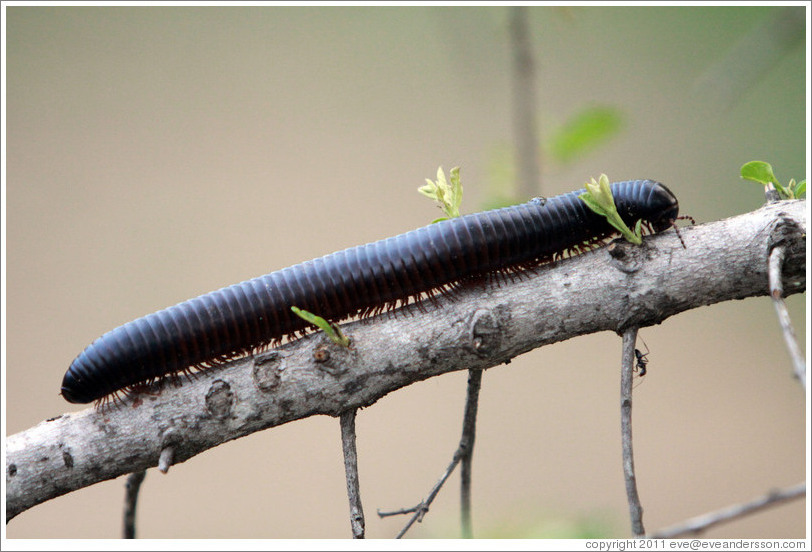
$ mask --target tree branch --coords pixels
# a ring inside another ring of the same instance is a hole
[[[621,378],[621,426],[622,448],[622,464],[630,515],[632,534],[636,537],[643,537],[645,533],[642,517],[643,509],[641,505],[637,488],[633,454],[632,423],[632,385],[635,363],[635,351],[638,329],[630,326],[623,334],[622,347]]]
[[[289,343],[277,349],[203,371],[194,380],[176,388],[167,383],[159,393],[135,395],[102,410],[94,408],[53,418],[7,438],[7,520],[39,503],[92,484],[156,466],[163,450],[172,450],[172,463],[180,463],[219,444],[271,427],[317,414],[336,416],[349,409],[368,406],[394,390],[449,371],[491,368],[540,346],[599,331],[621,332],[632,326],[651,326],[685,310],[728,300],[768,295],[767,260],[774,235],[783,230],[782,239],[788,244],[782,277],[786,296],[805,291],[805,255],[806,201],[785,201],[728,220],[682,229],[686,250],[672,231],[648,238],[640,248],[621,243],[541,267],[500,285],[472,285],[450,296],[341,326],[354,345],[350,350],[334,346],[320,333]]]
[[[785,303],[783,299],[783,290],[781,276],[786,252],[783,245],[779,245],[772,249],[769,258],[769,275],[771,296],[788,351],[793,362],[794,374],[805,391],[806,389],[806,363],[797,341],[796,335]]]
[[[461,528],[462,538],[473,538],[471,507],[472,461],[476,434],[476,422],[478,410],[478,404],[482,378],[482,370],[469,370],[466,398],[466,403],[464,412],[462,433],[458,449],[461,455]]]
[[[145,478],[146,474],[145,469],[131,474],[127,478],[125,489],[125,503],[123,525],[123,538],[128,539],[132,539],[136,538],[136,521],[137,504],[141,485]]]
[[[342,447],[344,458],[346,480],[350,512],[350,518],[352,534],[354,539],[363,539],[365,534],[365,522],[362,505],[357,459],[356,438],[355,422],[357,410],[353,409],[343,412],[340,416],[340,420]]]
[[[803,482],[786,488],[773,490],[764,495],[746,503],[738,504],[692,518],[677,525],[666,528],[646,536],[652,539],[667,539],[684,537],[697,534],[709,529],[716,525],[741,518],[769,507],[774,506],[796,499],[805,497],[807,485]]]

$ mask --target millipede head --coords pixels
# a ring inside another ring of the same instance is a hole
[[[661,232],[672,226],[674,222],[678,218],[679,206],[676,196],[664,185],[661,184],[653,189],[648,199],[648,206],[656,215],[647,220],[655,232]]]
[[[64,399],[71,403],[78,404],[86,404],[92,402],[98,398],[87,390],[87,385],[85,385],[85,379],[84,372],[80,370],[68,370],[63,379],[60,393]]]

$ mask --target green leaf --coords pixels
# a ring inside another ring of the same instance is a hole
[[[750,161],[742,166],[740,170],[741,174],[741,178],[754,181],[766,185],[778,182],[773,172],[772,166],[768,163],[760,161]]]
[[[427,179],[425,180],[429,183],[419,188],[418,187],[418,192],[430,199],[435,200],[437,199],[436,190],[433,182]]]
[[[768,163],[761,161],[751,161],[743,165],[740,170],[742,178],[754,181],[762,184],[766,186],[772,184],[782,199],[792,199],[796,197],[791,189],[786,188],[782,186],[774,175],[772,166]]]
[[[642,236],[642,219],[638,219],[635,225],[634,234],[637,236]]]
[[[449,204],[451,213],[448,214],[451,218],[460,216],[460,207],[461,205],[463,192],[460,175],[460,167],[453,167],[450,172],[451,181],[451,185],[450,189],[451,191]]]
[[[291,306],[291,310],[299,317],[316,326],[326,333],[329,338],[335,343],[344,347],[349,347],[350,341],[346,336],[345,337],[338,326],[330,323],[323,318],[303,309],[300,309],[295,306]]]
[[[447,216],[436,220],[434,222],[448,218],[452,218],[460,216],[460,207],[462,200],[463,190],[461,182],[459,166],[452,168],[450,172],[451,182],[449,185],[443,170],[440,166],[437,172],[437,182],[426,179],[427,184],[418,188],[418,192],[425,196],[438,202],[439,205]]]
[[[591,210],[604,217],[608,216],[608,213],[594,200],[589,192],[585,192],[578,196]]]
[[[605,217],[609,223],[621,233],[626,240],[639,246],[642,242],[642,223],[639,219],[635,226],[635,230],[633,233],[620,216],[615,205],[608,178],[606,174],[601,174],[597,183],[593,177],[585,186],[587,191],[579,195],[579,198],[592,210],[598,214]]]
[[[790,199],[795,199],[793,198],[801,199],[804,194],[805,196],[806,180],[801,180],[803,181],[796,183],[795,179],[790,179],[790,180],[787,186],[790,195]]]
[[[614,200],[608,178],[605,174],[601,174],[597,183],[595,182],[594,178],[585,186],[593,199],[601,208],[601,213],[605,216],[610,215],[612,211],[616,211]]]
[[[553,159],[561,163],[566,163],[576,158],[582,157],[587,153],[609,140],[621,130],[623,121],[622,112],[616,108],[605,106],[593,106],[584,109],[576,114],[567,121],[549,137],[549,153]]]
[[[806,180],[804,179],[798,183],[792,191],[794,196],[799,199],[802,199],[805,194],[806,186]]]

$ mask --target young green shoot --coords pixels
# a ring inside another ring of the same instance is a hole
[[[337,325],[329,323],[328,321],[321,317],[292,305],[291,310],[299,317],[316,326],[323,330],[332,341],[338,345],[345,347],[349,347],[350,341],[341,331]]]
[[[634,231],[630,230],[617,211],[607,175],[601,174],[597,182],[592,177],[591,181],[585,184],[587,191],[578,196],[593,212],[605,217],[610,224],[620,232],[625,239],[631,243],[638,245],[642,244],[642,220],[636,222]]]
[[[780,184],[774,174],[772,166],[768,163],[761,161],[750,161],[742,166],[740,170],[741,178],[754,181],[765,186],[772,185],[778,193],[781,199],[800,199],[805,195],[806,179],[796,183],[795,179],[791,179],[786,187]]]
[[[437,173],[437,182],[426,179],[427,184],[418,188],[418,192],[431,199],[437,201],[446,216],[435,219],[432,223],[460,216],[460,208],[463,192],[460,176],[460,171],[459,167],[452,168],[450,172],[450,185],[447,180],[442,167],[439,167]]]

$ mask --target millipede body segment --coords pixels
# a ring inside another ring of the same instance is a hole
[[[72,403],[89,403],[145,384],[248,354],[306,329],[309,324],[291,311],[293,305],[332,321],[372,313],[460,285],[466,281],[534,266],[600,241],[616,232],[602,217],[592,212],[578,197],[584,189],[553,197],[442,221],[397,236],[340,251],[205,294],[122,325],[96,339],[71,364],[64,377],[60,393]],[[650,180],[636,180],[610,184],[618,211],[629,227],[642,219],[655,233],[671,228],[678,215],[678,200],[664,185]]]

